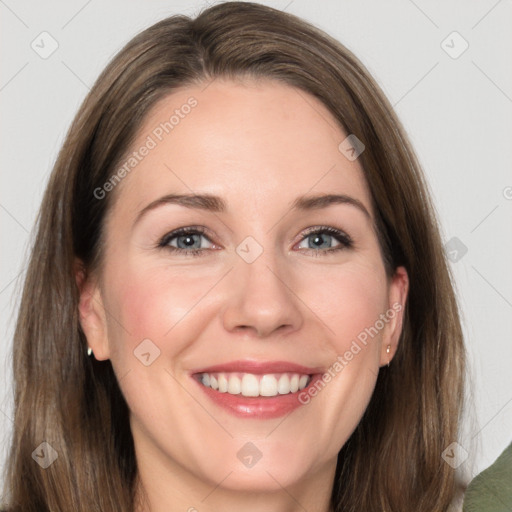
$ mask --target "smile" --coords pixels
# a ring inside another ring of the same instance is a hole
[[[200,374],[200,380],[203,385],[221,393],[228,393],[232,395],[241,395],[245,397],[272,397],[280,395],[286,395],[290,393],[294,393],[303,389],[308,385],[311,379],[310,375],[294,373],[281,373],[263,374],[237,373],[204,373]]]
[[[239,360],[213,366],[198,368],[191,372],[191,376],[208,399],[214,404],[235,416],[248,419],[258,419],[262,420],[281,417],[305,405],[299,398],[300,394],[309,386],[313,386],[321,377],[325,369],[318,367],[309,367],[294,363],[283,361],[269,361]]]

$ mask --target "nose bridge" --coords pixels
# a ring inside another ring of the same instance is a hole
[[[261,337],[270,335],[274,330],[287,328],[293,330],[299,328],[302,322],[298,299],[293,292],[289,274],[286,270],[286,263],[270,244],[268,235],[266,239],[269,245],[265,247],[252,237],[247,237],[237,246],[233,272],[230,273],[230,291],[228,305],[224,312],[224,323],[227,330],[252,329]]]

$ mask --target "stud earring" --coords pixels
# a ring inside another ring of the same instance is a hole
[[[389,356],[390,350],[390,345],[388,345],[386,351],[386,352],[388,355],[388,363],[387,365],[389,368],[390,364],[390,360]]]
[[[87,355],[89,356],[93,355],[91,354],[93,353],[92,348],[88,347],[87,350]]]

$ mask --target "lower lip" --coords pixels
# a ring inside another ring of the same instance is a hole
[[[205,394],[214,402],[229,412],[238,417],[246,418],[269,419],[281,417],[290,413],[296,409],[304,405],[299,399],[300,393],[307,393],[309,388],[321,377],[321,374],[313,375],[307,387],[294,393],[290,393],[283,395],[278,395],[271,397],[247,397],[240,394],[234,395],[226,392],[222,393],[205,386],[197,379],[193,377],[193,379],[202,389]]]

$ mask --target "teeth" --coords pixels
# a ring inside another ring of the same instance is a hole
[[[228,387],[227,392],[231,394],[240,394],[241,390],[241,383],[240,379],[236,376],[230,376],[228,380]]]
[[[299,376],[300,375],[294,374],[290,380],[290,391],[293,393],[297,391],[299,387]]]
[[[278,390],[277,386],[277,382],[276,378],[272,375],[263,375],[260,382],[259,393],[262,396],[273,396],[277,395]]]
[[[227,393],[235,395],[240,394],[247,397],[256,397],[260,396],[269,397],[293,393],[303,389],[308,385],[311,379],[309,375],[302,375],[294,373],[271,374],[259,375],[247,373],[203,373],[201,376],[201,381],[204,386],[209,387],[222,393]]]
[[[259,396],[259,384],[258,380],[255,375],[249,374],[245,374],[242,379],[241,386],[241,394],[244,396]]]
[[[219,374],[218,379],[218,387],[219,385],[218,391],[224,393],[228,391],[228,381],[225,375],[223,374]]]
[[[288,376],[289,375],[283,374],[279,379],[277,389],[280,395],[281,394],[286,394],[290,392],[290,380]]]

